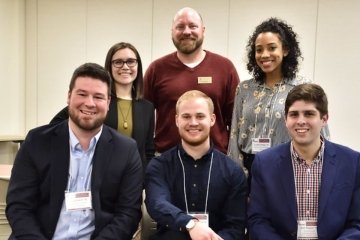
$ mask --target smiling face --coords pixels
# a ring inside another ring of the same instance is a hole
[[[178,106],[176,118],[176,122],[183,145],[197,146],[204,145],[208,144],[210,131],[215,122],[215,115],[211,111],[208,102],[204,98],[200,97],[192,97],[181,101]]]
[[[172,31],[172,39],[175,46],[179,52],[186,54],[190,54],[201,48],[203,42],[204,36],[205,27],[203,25],[201,18],[197,12],[190,8],[186,8],[179,11],[174,18],[173,22]]]
[[[259,66],[266,75],[271,74],[275,74],[281,77],[281,68],[284,55],[285,57],[288,53],[288,51],[284,49],[281,41],[278,34],[270,32],[265,32],[259,34],[256,39],[255,44],[255,57],[257,65]]]
[[[136,79],[138,71],[138,67],[137,63],[135,66],[129,67],[125,62],[122,67],[115,67],[112,63],[111,68],[113,78],[115,82],[115,84],[124,85],[132,85],[133,81]],[[137,59],[135,54],[132,50],[128,48],[124,48],[117,51],[115,53],[112,58],[112,61],[117,60],[126,61],[130,59]]]
[[[319,146],[320,144],[320,132],[322,127],[326,126],[328,118],[328,114],[324,114],[321,118],[320,112],[316,108],[315,104],[310,102],[306,102],[302,100],[298,100],[293,103],[289,108],[288,112],[286,116],[286,126],[291,137],[293,141],[294,146],[302,147],[302,148],[306,147]]]
[[[93,132],[97,132],[100,128],[104,121],[109,107],[110,99],[108,96],[108,87],[106,83],[100,80],[89,77],[78,77],[75,81],[74,87],[72,89],[68,94],[68,99],[67,99],[69,114],[69,119],[71,126],[76,127],[79,131]]]

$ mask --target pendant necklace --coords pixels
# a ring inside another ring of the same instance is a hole
[[[132,107],[132,102],[130,99],[128,108],[127,112],[126,117],[124,115],[122,111],[122,107],[120,105],[119,109],[124,121],[123,124],[123,128],[126,129],[128,128],[128,124],[127,120],[130,112],[130,110]],[[129,101],[123,100],[121,101],[124,103],[123,106],[124,106],[128,105],[126,103]]]

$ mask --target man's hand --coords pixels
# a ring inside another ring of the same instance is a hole
[[[196,225],[191,229],[189,231],[190,236],[192,240],[223,240],[220,236],[216,234],[213,230],[202,223],[200,222],[196,222]]]

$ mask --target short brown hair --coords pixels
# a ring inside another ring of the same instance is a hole
[[[285,116],[287,116],[290,107],[297,101],[303,101],[311,103],[314,103],[316,108],[320,113],[320,117],[324,117],[323,116],[328,114],[328,102],[327,97],[322,87],[319,85],[312,83],[305,83],[296,86],[289,92],[285,102]]]

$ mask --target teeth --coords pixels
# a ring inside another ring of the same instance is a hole
[[[95,113],[94,112],[90,112],[82,110],[81,111],[82,113],[88,115],[94,115]]]
[[[296,131],[300,133],[303,133],[308,131],[305,129],[297,129]]]

